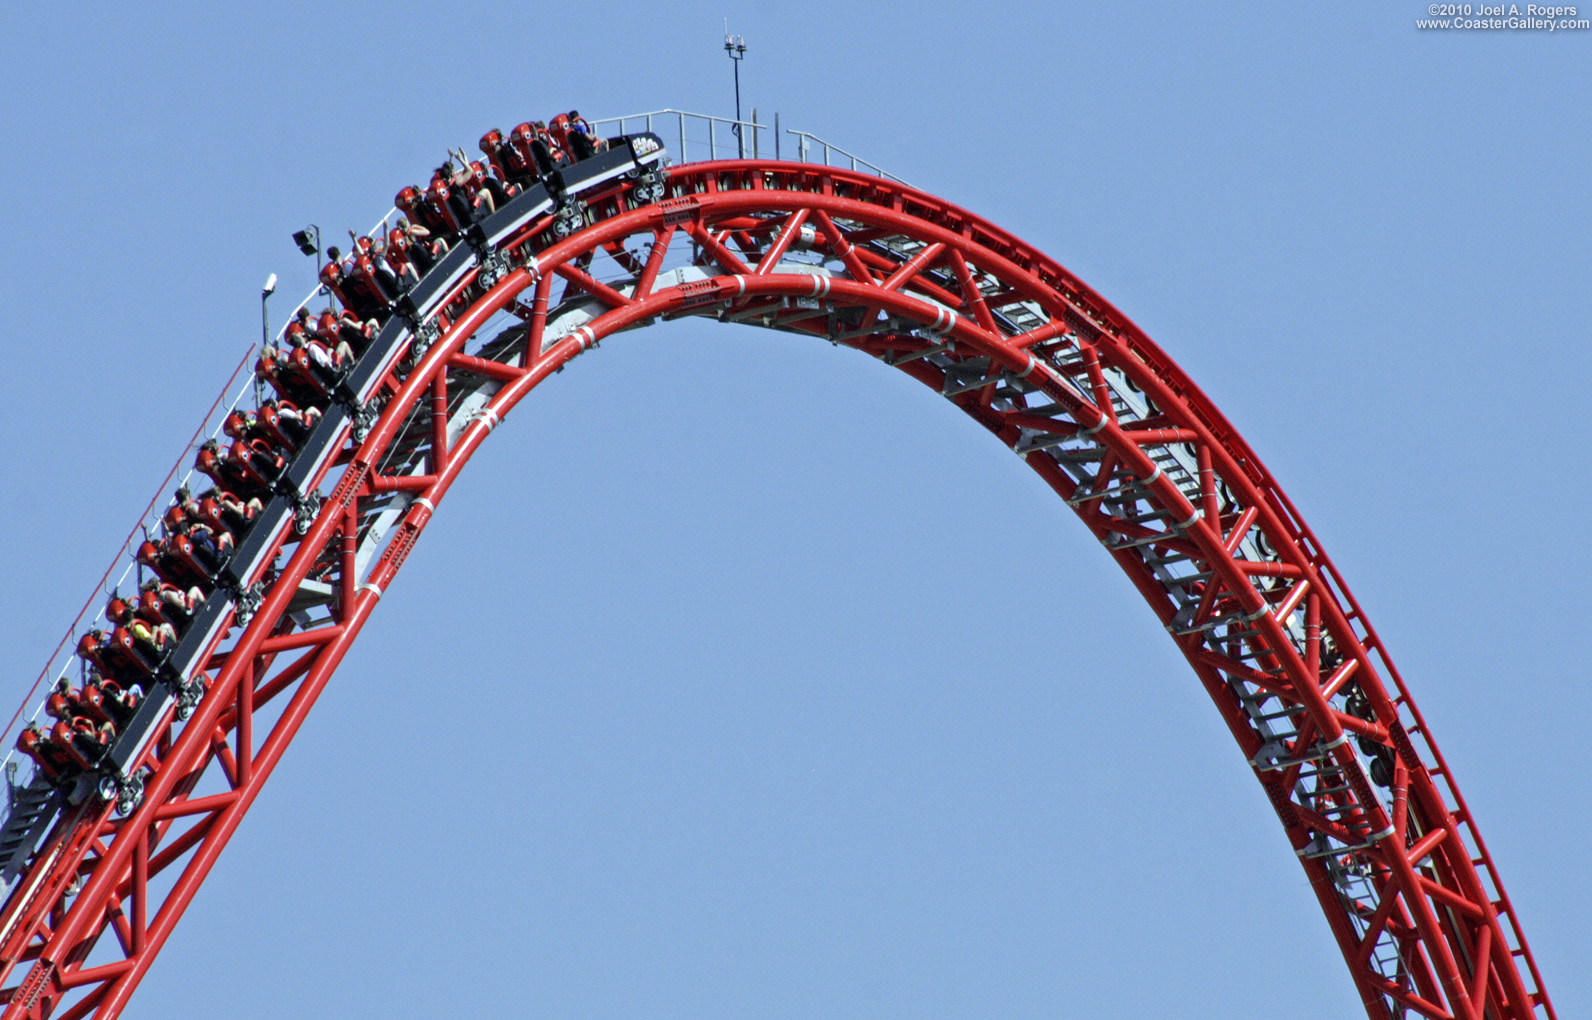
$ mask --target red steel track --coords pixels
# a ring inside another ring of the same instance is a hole
[[[434,317],[438,332],[392,368],[369,407],[380,412],[313,480],[325,497],[304,536],[287,529],[256,613],[230,626],[202,662],[205,692],[189,719],[170,718],[142,761],[149,771],[142,802],[124,818],[97,797],[67,811],[29,864],[0,915],[0,976],[5,1018],[118,1016],[464,465],[519,401],[569,361],[617,331],[690,314],[810,334],[875,355],[941,393],[1022,457],[1075,512],[1142,593],[1222,715],[1295,848],[1371,1018],[1554,1018],[1554,1012],[1483,841],[1421,716],[1374,630],[1311,532],[1245,441],[1171,360],[1120,313],[1048,257],[964,210],[895,182],[835,169],[775,161],[727,161],[674,167],[660,202],[627,181],[585,198],[583,226],[561,240],[545,216],[505,240],[455,287]]]

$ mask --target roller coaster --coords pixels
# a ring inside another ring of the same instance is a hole
[[[0,835],[0,994],[4,1019],[117,1017],[471,456],[525,396],[615,333],[687,316],[783,331],[855,349],[913,376],[973,419],[1041,477],[1131,580],[1210,697],[1275,811],[1339,946],[1368,1016],[1519,1020],[1556,1017],[1510,901],[1447,763],[1376,632],[1325,551],[1245,440],[1173,361],[1122,314],[1051,258],[984,220],[799,131],[789,159],[763,153],[762,125],[663,111],[589,125],[573,116],[482,138],[483,162],[459,154],[322,272],[322,281],[236,389],[252,350],[194,438],[212,489],[152,504],[95,595],[112,597],[100,614],[81,613],[6,730],[8,801]]]

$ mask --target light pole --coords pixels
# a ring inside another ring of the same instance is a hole
[[[317,259],[317,283],[319,283],[322,265],[321,258],[322,253],[321,242],[321,235],[318,226],[312,223],[305,228],[292,234],[292,239],[304,255],[315,255]]]
[[[261,290],[262,330],[261,357],[264,357],[266,348],[270,345],[269,320],[267,303],[277,286],[278,278],[276,274],[272,273],[268,277]],[[254,393],[256,405],[260,405],[264,399],[263,382],[257,373],[254,379]]]
[[[268,311],[267,306],[268,298],[274,293],[278,280],[277,274],[271,273],[264,284],[261,293],[262,315],[262,348],[270,343]]]
[[[734,72],[736,116],[734,130],[738,144],[738,157],[745,159],[745,148],[741,122],[741,102],[739,88],[739,63],[744,57],[747,47],[743,36],[737,36],[726,34],[724,44],[724,49],[732,61]]]

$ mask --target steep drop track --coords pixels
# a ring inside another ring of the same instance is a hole
[[[352,413],[331,417],[329,450],[252,542],[263,551],[244,566],[188,676],[192,715],[171,708],[122,774],[143,776],[142,799],[78,796],[28,860],[0,916],[0,970],[6,1018],[117,1016],[458,475],[515,405],[566,363],[616,332],[687,314],[795,332],[853,347],[899,368],[950,400],[1038,472],[1129,577],[1186,658],[1250,764],[1308,875],[1370,1017],[1552,1018],[1554,1014],[1494,866],[1432,737],[1375,632],[1307,526],[1243,439],[1179,368],[1121,314],[1044,254],[959,208],[890,180],[801,163],[746,160],[691,164],[602,182],[562,214],[539,213],[433,270],[435,298],[393,317],[383,335],[392,356],[376,366]]]

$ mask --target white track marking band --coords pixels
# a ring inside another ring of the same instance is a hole
[[[501,420],[495,411],[489,407],[482,407],[477,416],[477,420],[486,423],[487,431],[491,431],[501,424]]]
[[[737,291],[736,296],[740,296],[745,294],[747,285],[747,281],[744,275],[737,274],[732,278],[736,281],[737,287]]]
[[[1145,485],[1153,484],[1156,480],[1162,477],[1163,471],[1160,465],[1156,464],[1153,472],[1147,477],[1140,480],[1140,484]]]
[[[383,589],[378,585],[372,582],[366,582],[359,585],[356,589],[356,595],[360,592],[369,591],[374,592],[378,600],[383,594]]]
[[[830,288],[830,281],[827,276],[815,275],[813,278],[813,296],[818,297],[823,297],[828,295]]]
[[[435,506],[430,500],[424,497],[417,497],[412,501],[416,504],[425,507],[430,513],[435,513]]]
[[[1329,750],[1342,746],[1347,743],[1349,739],[1349,735],[1347,731],[1340,732],[1339,737],[1332,741],[1325,744],[1324,747]]]
[[[1100,421],[1095,425],[1087,428],[1081,429],[1079,434],[1087,436],[1095,434],[1104,429],[1109,423],[1109,418],[1102,413]]]
[[[1018,378],[1026,378],[1037,366],[1038,362],[1031,352],[1028,355],[1028,363],[1021,373],[1019,373]]]
[[[595,333],[587,326],[580,326],[569,335],[578,341],[581,351],[589,350],[596,342]]]

